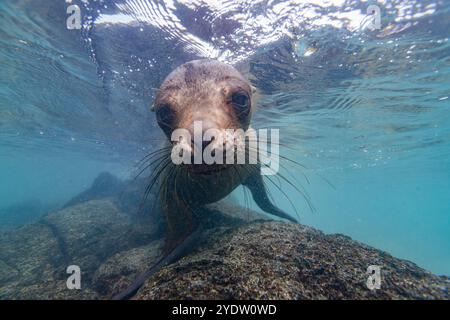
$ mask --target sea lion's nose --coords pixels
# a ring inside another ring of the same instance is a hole
[[[216,131],[218,131],[218,124],[214,120],[208,119],[201,119],[193,122],[189,127],[189,131],[191,135],[191,140],[192,146],[199,151],[203,152],[207,146],[211,144],[215,139]]]

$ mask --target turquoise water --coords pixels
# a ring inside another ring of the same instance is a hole
[[[163,137],[149,108],[153,100],[155,90],[170,71],[181,63],[198,58],[213,58],[235,65],[251,78],[261,95],[253,123],[255,128],[279,128],[282,154],[304,165],[302,169],[285,160],[281,173],[306,190],[313,208],[288,184],[281,180],[281,188],[289,199],[270,183],[272,195],[278,205],[286,211],[299,214],[301,223],[311,225],[329,233],[341,233],[415,263],[435,273],[450,275],[450,1],[347,1],[343,0],[277,1],[228,1],[224,2],[131,0],[125,1],[71,1],[81,7],[83,26],[82,30],[67,30],[66,1],[22,0],[0,2],[0,223],[9,208],[27,204],[15,213],[15,226],[32,222],[40,215],[58,208],[79,192],[87,189],[98,174],[105,170],[125,179],[134,173],[136,162],[150,151],[160,147]],[[381,27],[371,31],[366,26],[368,4],[377,4],[381,10]],[[237,189],[232,196],[245,205],[243,189]]]

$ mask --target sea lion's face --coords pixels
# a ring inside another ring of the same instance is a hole
[[[172,144],[182,145],[182,149],[189,152],[193,155],[197,152],[202,152],[207,148],[212,151],[222,147],[224,151],[224,158],[226,153],[224,145],[231,129],[236,130],[240,129],[247,130],[249,126],[252,112],[252,104],[251,87],[247,80],[236,70],[230,66],[216,61],[206,60],[198,60],[184,64],[173,71],[163,83],[157,95],[154,106],[158,123]],[[226,169],[231,165],[223,164],[207,164],[203,162],[186,166],[188,169],[196,173],[208,173]],[[183,129],[188,133],[191,141],[173,141],[173,134],[180,132],[176,129]],[[196,133],[197,137],[200,129],[202,134],[214,132],[212,139],[200,140],[194,138]]]

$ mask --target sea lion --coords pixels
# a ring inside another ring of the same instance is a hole
[[[183,251],[195,241],[195,231],[199,228],[195,213],[195,208],[221,200],[241,184],[249,189],[257,205],[267,213],[295,222],[296,220],[272,204],[268,197],[262,177],[260,164],[236,164],[204,163],[175,165],[170,157],[175,147],[184,152],[188,152],[192,155],[197,151],[203,151],[207,148],[214,150],[224,146],[224,141],[213,136],[207,141],[176,140],[172,141],[174,131],[181,128],[195,137],[194,124],[201,122],[203,133],[212,128],[220,134],[230,129],[246,131],[249,127],[254,107],[251,85],[234,67],[214,60],[194,60],[180,66],[167,76],[157,93],[153,108],[159,125],[171,144],[157,153],[159,163],[155,167],[153,181],[147,191],[152,188],[156,180],[161,182],[160,192],[162,204],[162,210],[167,222],[167,232],[163,256],[153,267],[139,277],[127,291],[120,294],[115,298],[127,298],[134,294],[146,278],[164,266],[178,259]]]

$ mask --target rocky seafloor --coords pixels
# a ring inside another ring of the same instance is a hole
[[[193,251],[177,262],[162,269],[147,280],[132,299],[449,299],[450,280],[446,277],[433,275],[410,262],[396,258],[387,253],[357,242],[343,235],[328,235],[309,227],[290,223],[270,221],[267,217],[229,204],[221,203],[204,208],[201,213],[204,229]],[[147,269],[160,256],[164,224],[160,216],[141,217],[131,214],[136,208],[135,201],[129,200],[134,196],[136,187],[126,187],[116,181],[113,189],[105,193],[94,191],[113,177],[105,175],[98,178],[91,189],[74,198],[61,210],[44,216],[38,222],[0,234],[0,299],[109,299],[126,288],[139,274]],[[69,290],[66,285],[68,275],[65,270],[71,264],[81,268],[81,290]],[[375,264],[381,268],[381,287],[375,291],[367,288],[367,267]]]

